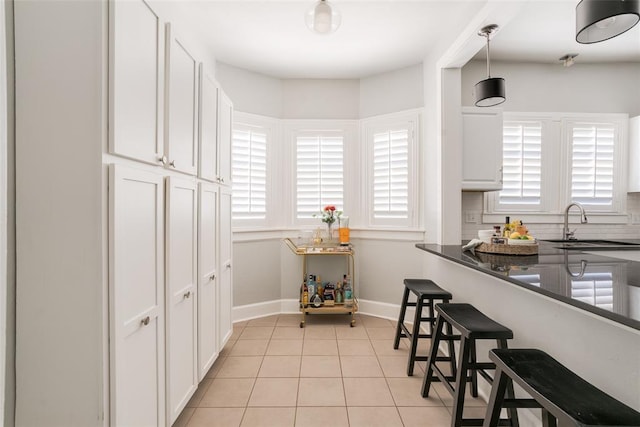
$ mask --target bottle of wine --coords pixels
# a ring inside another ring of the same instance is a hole
[[[510,235],[512,231],[511,229],[510,218],[511,217],[507,216],[505,218],[505,224],[503,230],[503,237],[508,238],[509,238]]]
[[[353,291],[351,283],[350,277],[345,274],[343,277],[343,279],[344,303],[346,307],[350,307],[353,306]]]

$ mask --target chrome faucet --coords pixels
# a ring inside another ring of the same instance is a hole
[[[581,216],[581,224],[587,223],[587,217],[585,211],[583,207],[580,203],[574,202],[568,205],[565,210],[564,216],[563,239],[566,240],[576,240],[574,235],[575,231],[569,231],[568,220],[569,211],[572,206],[575,206],[579,208]]]

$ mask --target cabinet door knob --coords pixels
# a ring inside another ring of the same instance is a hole
[[[190,298],[191,294],[191,291],[187,291],[184,295],[184,297],[185,299]]]
[[[150,317],[148,316],[147,316],[141,320],[141,324],[144,326],[147,326],[148,325],[150,321]]]
[[[176,160],[171,160],[173,161],[169,162],[169,165],[174,168],[176,168],[175,161]]]
[[[221,182],[224,183],[225,182],[224,178],[221,178]]]
[[[163,165],[166,165],[167,163],[167,157],[163,155],[163,156],[157,158],[157,161]]]
[[[209,277],[210,281],[214,281],[216,277],[214,273],[213,275],[212,275]]]
[[[226,264],[226,268],[230,269],[231,267],[231,263],[230,262]]]

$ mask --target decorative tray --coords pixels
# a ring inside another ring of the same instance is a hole
[[[538,250],[539,246],[537,243],[529,244],[491,244],[483,243],[478,246],[475,249],[476,252],[496,254],[511,255],[533,255],[538,254]]]

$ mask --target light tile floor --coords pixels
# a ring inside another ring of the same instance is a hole
[[[356,326],[351,329],[347,315],[308,315],[305,328],[299,328],[300,314],[282,314],[236,323],[232,337],[176,422],[174,427],[312,427],[316,426],[385,427],[401,426],[448,427],[450,422],[452,398],[441,384],[435,383],[429,398],[421,398],[420,392],[426,362],[417,362],[413,377],[407,377],[408,339],[402,339],[399,350],[394,350],[395,322],[361,314],[356,315]],[[468,397],[465,402],[465,416],[482,416],[486,402]],[[422,339],[419,351],[426,355],[428,340]]]

